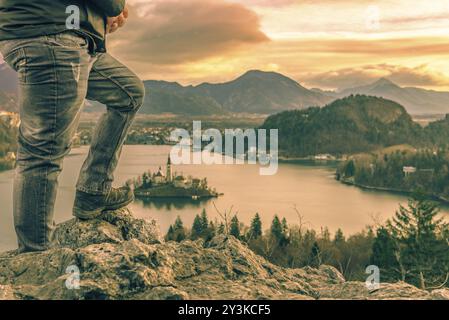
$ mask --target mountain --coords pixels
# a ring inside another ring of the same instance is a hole
[[[345,299],[370,300],[414,299],[437,300],[449,299],[448,289],[436,290],[429,292],[404,283],[382,284],[378,290],[369,291],[364,282],[349,282],[333,267],[323,265],[318,268],[288,269],[273,265],[251,251],[248,247],[232,236],[219,235],[206,244],[202,241],[164,242],[161,238],[154,220],[135,219],[127,209],[104,213],[99,219],[89,221],[71,220],[58,225],[55,230],[53,246],[47,252],[19,254],[12,252],[0,254],[0,300],[211,300],[283,300]],[[77,270],[82,277],[77,277]]]
[[[223,114],[228,112],[239,113],[249,113],[270,114],[286,110],[302,108],[313,106],[321,106],[333,100],[333,98],[323,94],[306,89],[293,80],[278,73],[257,71],[253,70],[230,82],[216,84],[204,83],[197,86],[183,86],[179,84],[161,81],[145,81],[148,95],[141,113],[168,113],[195,115]]]
[[[162,81],[146,81],[144,82],[147,93],[144,104],[139,113],[148,114],[156,114],[169,113],[188,116],[209,115],[218,115],[225,114],[226,112],[219,103],[210,97],[201,95],[196,92],[189,87],[184,87],[177,83],[174,83]]]
[[[305,88],[295,81],[279,73],[253,70],[230,82],[219,84],[212,84],[206,83],[193,88],[203,95],[212,97],[226,110],[233,112],[258,113],[266,113],[268,114],[291,109],[300,109],[312,106],[321,106],[331,101],[331,98],[321,93],[312,91]]]
[[[279,146],[281,154],[300,157],[321,154],[349,154],[370,151],[376,148],[408,143],[413,144],[420,139],[422,132],[421,127],[415,123],[403,107],[395,102],[381,98],[358,95],[337,100],[323,108],[311,108],[304,110],[286,111],[269,117],[261,128],[268,129],[279,129]]]
[[[346,89],[338,93],[341,98],[353,94],[361,94],[382,97],[386,99],[392,100],[404,106],[408,112],[414,115],[435,114],[444,114],[449,113],[449,92],[441,92],[411,87],[401,87],[387,79],[383,78],[371,84],[353,88]]]

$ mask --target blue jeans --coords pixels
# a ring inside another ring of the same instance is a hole
[[[17,165],[14,184],[14,219],[20,252],[48,250],[50,244],[54,223],[53,218],[59,175],[62,170],[63,159],[70,152],[72,141],[77,129],[80,115],[85,99],[97,101],[107,106],[107,110],[100,120],[96,128],[88,157],[83,166],[77,184],[77,190],[98,195],[105,194],[109,192],[125,138],[136,113],[142,105],[144,96],[144,87],[142,81],[125,66],[106,53],[93,56],[89,54],[88,43],[85,38],[73,32],[65,32],[59,34],[26,39],[0,41],[0,49],[6,62],[18,72],[21,122],[19,130],[19,145],[17,155]]]

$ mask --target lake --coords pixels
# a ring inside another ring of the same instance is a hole
[[[164,233],[177,217],[181,216],[186,226],[190,227],[196,214],[200,214],[204,207],[211,219],[220,219],[215,207],[221,211],[228,210],[233,207],[240,220],[248,225],[257,211],[261,216],[264,229],[269,228],[274,215],[285,217],[290,224],[298,224],[298,215],[294,208],[296,207],[309,227],[318,230],[326,225],[333,232],[340,227],[347,235],[361,231],[368,225],[373,224],[374,220],[383,222],[394,214],[400,203],[406,204],[407,197],[395,194],[363,190],[342,184],[335,180],[334,175],[335,170],[333,166],[292,163],[281,163],[277,174],[273,176],[259,176],[259,167],[254,165],[190,165],[174,166],[173,171],[200,178],[207,177],[210,186],[225,194],[220,198],[206,201],[180,200],[171,203],[161,200],[145,203],[137,199],[130,207],[137,217],[151,217],[156,219]],[[171,147],[165,146],[125,146],[116,175],[116,185],[120,186],[126,181],[139,175],[149,169],[156,172],[160,165],[164,167]],[[55,210],[55,221],[60,222],[71,218],[71,209],[74,201],[75,185],[80,168],[87,154],[88,147],[81,147],[73,150],[64,162],[64,170],[60,177],[59,192]],[[12,218],[12,187],[13,171],[0,173],[0,251],[15,248],[15,237]],[[444,214],[448,214],[449,210],[445,207]]]

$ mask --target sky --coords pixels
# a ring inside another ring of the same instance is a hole
[[[230,80],[251,69],[279,72],[291,77],[307,87],[319,87],[325,89],[339,89],[372,82],[384,76],[403,86],[415,86],[438,90],[449,90],[449,0],[382,0],[378,1],[364,0],[128,0],[133,6],[131,17],[127,26],[112,36],[110,42],[111,52],[137,72],[142,78],[175,81],[185,84],[197,84],[203,82],[221,82]]]
[[[252,69],[279,72],[292,78],[305,86],[333,90],[371,83],[384,76],[402,86],[414,86],[437,90],[449,90],[449,0],[222,0],[127,0],[132,7],[130,18],[126,26],[111,36],[109,40],[109,51],[132,69],[144,79],[175,81],[185,85],[206,82],[223,82],[231,80]]]

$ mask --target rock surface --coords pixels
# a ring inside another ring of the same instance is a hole
[[[346,282],[342,275],[333,267],[323,266],[318,269],[286,269],[271,264],[233,237],[218,236],[206,245],[202,241],[177,243],[163,241],[154,221],[135,219],[126,209],[104,214],[101,219],[88,222],[72,220],[59,225],[55,231],[54,248],[46,252],[38,253],[16,254],[12,252],[0,254],[0,300],[11,299],[299,299],[449,299],[449,290],[440,290],[429,293],[404,283],[382,284],[380,289],[371,293],[362,282]]]

